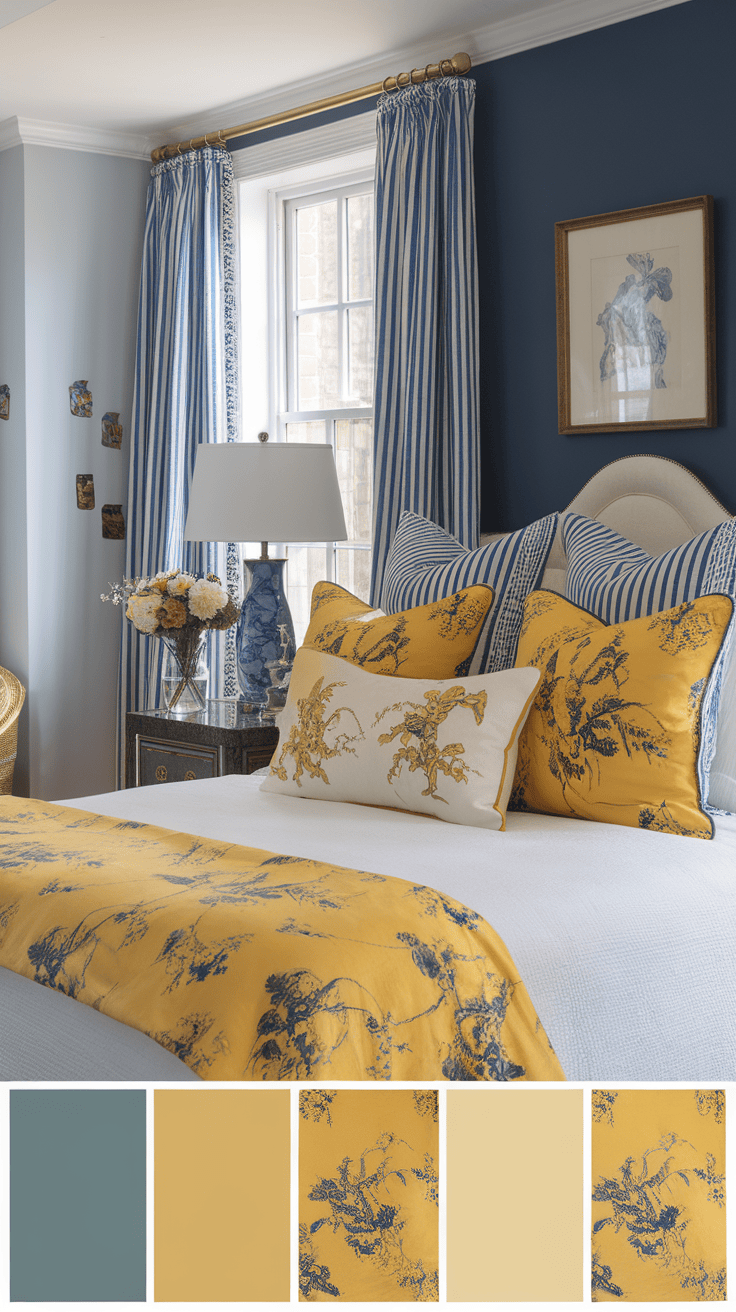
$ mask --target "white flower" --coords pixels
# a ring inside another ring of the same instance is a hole
[[[189,590],[195,582],[195,576],[182,572],[176,574],[176,576],[170,579],[168,583],[168,593],[175,596],[180,596]]]
[[[153,633],[158,627],[157,613],[160,607],[161,601],[160,596],[140,596],[133,594],[129,600],[126,615],[138,630],[145,633]]]
[[[190,612],[200,619],[210,619],[227,604],[228,596],[226,589],[217,583],[210,582],[205,579],[199,579],[191,585],[188,591],[188,604]]]

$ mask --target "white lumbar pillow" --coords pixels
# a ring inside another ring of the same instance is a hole
[[[340,658],[302,647],[295,658],[286,707],[279,717],[280,739],[262,789],[312,799],[365,803],[428,814],[453,823],[502,830],[515,771],[518,739],[541,676],[535,668],[516,668],[489,674],[437,680],[401,678],[371,673]]]

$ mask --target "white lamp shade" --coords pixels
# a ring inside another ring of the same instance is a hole
[[[330,446],[287,443],[235,443],[199,444],[184,534],[184,540],[239,542],[247,541],[312,542],[345,540],[347,532],[333,453]]]

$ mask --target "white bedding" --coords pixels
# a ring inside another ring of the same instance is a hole
[[[736,819],[718,820],[716,838],[710,842],[574,820],[509,812],[506,833],[450,825],[431,818],[347,804],[326,803],[261,792],[257,777],[235,776],[135,789],[69,801],[63,804],[292,855],[305,856],[422,882],[447,893],[481,913],[505,939],[569,1080],[722,1082],[736,1078]],[[143,1036],[77,1002],[0,969],[0,1079],[171,1080],[197,1078],[174,1057]]]

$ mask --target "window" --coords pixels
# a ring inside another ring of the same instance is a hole
[[[320,546],[288,546],[287,591],[299,643],[308,623],[312,587],[318,579],[330,578],[364,599],[368,596],[370,569],[373,420],[373,285],[374,281],[373,182],[367,179],[335,183],[326,188],[277,193],[274,210],[277,240],[271,246],[281,263],[280,276],[273,281],[278,299],[272,318],[275,330],[272,340],[279,357],[272,374],[275,390],[275,439],[284,441],[329,443],[334,449],[348,532],[347,541]]]

